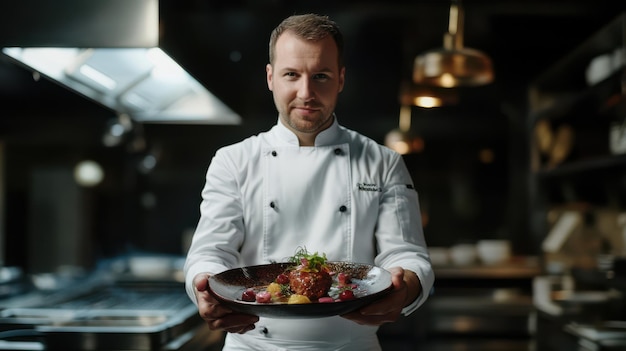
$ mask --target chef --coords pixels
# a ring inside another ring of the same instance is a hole
[[[200,209],[201,215],[185,264],[186,291],[211,329],[228,331],[223,350],[381,350],[376,335],[379,326],[415,311],[426,299],[434,281],[421,224],[418,196],[408,171],[400,155],[364,136],[341,126],[334,112],[338,96],[344,87],[343,38],[336,23],[325,16],[308,14],[290,16],[271,33],[269,63],[266,67],[267,85],[273,94],[279,120],[270,130],[218,150],[208,168]],[[208,291],[208,277],[231,268],[285,261],[302,246],[311,252],[325,253],[329,260],[373,264],[391,271],[393,290],[383,298],[347,315],[310,319],[275,319],[237,313],[220,304]]]

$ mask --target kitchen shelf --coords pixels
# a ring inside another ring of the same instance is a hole
[[[539,261],[536,257],[517,257],[510,262],[505,264],[493,265],[476,265],[460,266],[448,265],[434,266],[434,270],[438,279],[468,279],[472,278],[483,279],[531,279],[540,274],[541,272]]]
[[[529,222],[532,239],[537,243],[543,242],[551,229],[548,215],[553,209],[567,208],[577,204],[588,204],[579,210],[594,216],[596,211],[609,210],[617,212],[626,210],[626,154],[614,152],[610,140],[612,124],[625,122],[626,116],[626,57],[620,59],[619,55],[626,56],[626,11],[592,34],[577,47],[568,53],[535,78],[528,87],[528,132],[530,149],[529,178]],[[610,61],[598,75],[590,74],[592,66],[598,63],[599,58]]]
[[[607,78],[596,84],[576,92],[551,99],[549,103],[544,103],[540,108],[535,111],[531,112],[531,120],[534,122],[541,119],[553,120],[564,119],[576,115],[595,113],[603,113],[610,109],[617,99],[622,104],[626,93],[626,71],[623,66],[622,68],[614,72]]]
[[[477,278],[484,279],[515,279],[532,278],[540,273],[539,267],[524,267],[520,266],[514,267],[497,267],[477,266],[475,267],[466,267],[462,268],[458,267],[433,267],[438,279],[452,279],[456,278],[463,279]]]
[[[551,96],[569,92],[577,92],[583,90],[587,86],[585,75],[587,67],[592,59],[600,55],[610,53],[619,47],[624,48],[626,43],[626,12],[619,15],[612,21],[591,35],[590,37],[569,53],[556,62],[533,82],[531,89],[545,93],[549,92]]]
[[[534,174],[542,178],[553,177],[558,177],[575,175],[586,172],[617,169],[619,168],[626,167],[626,155],[610,155],[601,157],[587,159],[566,163],[551,169],[541,169]]]

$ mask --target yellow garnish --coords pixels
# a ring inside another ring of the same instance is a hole
[[[282,289],[282,286],[279,284],[274,282],[272,283],[271,283],[267,286],[266,291],[269,292],[272,296],[276,296],[277,294],[281,293]]]
[[[304,295],[294,294],[289,297],[288,304],[307,304],[311,303],[310,299]]]

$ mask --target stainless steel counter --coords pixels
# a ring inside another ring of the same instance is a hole
[[[183,283],[170,274],[157,275],[153,274],[141,276],[129,271],[125,265],[117,270],[98,271],[84,279],[52,291],[38,290],[0,303],[0,332],[7,336],[15,335],[0,344],[0,349],[18,349],[18,345],[31,350],[43,349],[69,351],[104,350],[184,350],[199,334],[208,342],[211,333],[198,314],[197,309],[185,293]]]

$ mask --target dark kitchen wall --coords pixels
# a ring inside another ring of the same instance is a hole
[[[107,250],[105,240],[120,233],[121,224],[111,219],[119,216],[112,213],[120,202],[116,198],[121,192],[121,175],[126,156],[124,150],[103,148],[101,139],[107,120],[113,116],[110,112],[96,106],[91,102],[70,93],[48,81],[34,81],[28,72],[17,70],[13,76],[22,76],[23,80],[20,87],[35,94],[39,91],[46,91],[47,98],[43,101],[35,98],[5,106],[0,123],[0,139],[4,146],[6,205],[5,241],[6,249],[4,255],[6,265],[40,266],[47,262],[47,257],[36,257],[48,253],[52,258],[66,246],[76,246],[73,252],[62,259],[62,263],[84,265],[92,261],[96,250]],[[107,171],[105,179],[99,187],[92,189],[83,189],[77,186],[73,179],[73,167],[82,159],[91,159],[99,161]],[[107,207],[106,202],[116,204]]]
[[[442,36],[447,28],[448,3],[439,1],[348,1],[344,2],[270,1],[161,1],[160,46],[244,119],[241,126],[156,124],[136,125],[126,144],[106,148],[101,141],[108,122],[116,118],[116,113],[72,93],[4,59],[0,60],[0,142],[4,143],[6,194],[6,262],[24,266],[47,262],[33,258],[40,236],[51,235],[54,246],[69,238],[78,242],[70,264],[93,265],[99,258],[134,252],[158,252],[183,254],[186,237],[195,226],[199,215],[198,207],[206,169],[217,148],[270,128],[277,118],[265,80],[268,32],[287,14],[312,11],[329,14],[340,23],[346,35],[347,84],[336,110],[341,123],[382,143],[387,132],[398,126],[400,84],[410,77],[411,61],[418,53],[442,46]],[[517,251],[532,252],[537,246],[527,239],[526,186],[527,159],[526,91],[529,80],[616,15],[625,6],[616,2],[559,1],[553,2],[508,0],[501,3],[466,1],[466,45],[486,51],[494,60],[497,81],[491,86],[464,91],[460,105],[436,110],[413,109],[412,127],[424,140],[424,152],[405,157],[415,181],[428,222],[425,231],[429,244],[439,246],[486,237],[512,237]],[[49,186],[58,191],[46,198],[50,206],[64,206],[68,224],[35,205],[34,180],[51,173],[70,176],[75,164],[86,158],[101,162],[106,173],[103,183],[93,188],[72,187],[65,180]],[[483,149],[493,150],[493,163],[482,163],[478,157]],[[145,156],[154,155],[157,162],[153,169],[141,168]],[[139,150],[132,147],[133,135],[145,138],[146,147]]]

